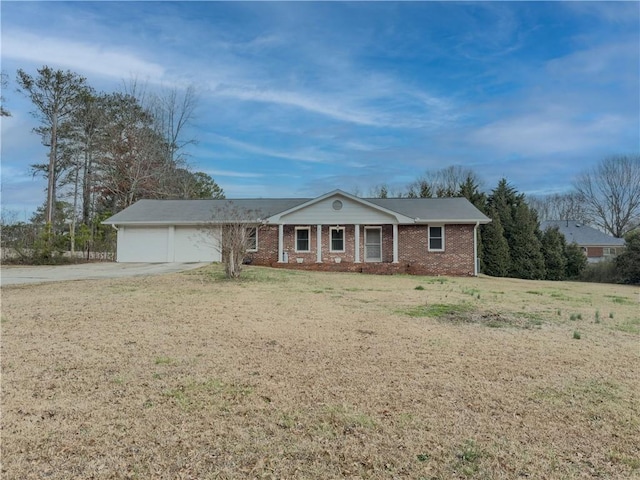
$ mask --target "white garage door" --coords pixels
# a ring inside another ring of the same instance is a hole
[[[221,260],[221,254],[219,248],[220,231],[215,231],[204,233],[197,227],[130,227],[120,226],[118,230],[117,251],[117,262],[136,262],[160,263],[169,262],[208,262]]]
[[[117,261],[122,262],[144,262],[155,263],[168,261],[168,253],[169,227],[124,227],[120,226],[118,232],[117,257]]]
[[[219,231],[203,231],[195,227],[175,227],[174,238],[174,262],[217,262],[221,261],[221,255],[219,247]]]

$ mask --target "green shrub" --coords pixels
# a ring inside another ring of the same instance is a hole
[[[601,262],[590,264],[583,270],[579,278],[580,281],[599,283],[618,283],[620,279],[617,271],[615,262],[611,261],[601,261]]]

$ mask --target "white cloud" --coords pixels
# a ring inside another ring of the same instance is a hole
[[[289,91],[279,91],[275,90],[241,87],[226,85],[220,85],[213,91],[217,95],[231,97],[239,100],[272,103],[290,106],[332,118],[338,120],[368,126],[383,126],[387,123],[376,117],[376,113],[361,111],[351,110],[337,106],[330,98],[322,98],[318,95],[307,95]]]
[[[2,36],[2,57],[42,64],[59,65],[74,71],[91,73],[113,77],[120,79],[127,78],[132,75],[144,78],[157,79],[162,77],[165,72],[164,68],[158,64],[146,61],[127,51],[104,45],[98,44],[82,43],[54,37],[46,37],[19,30],[10,30],[4,29]]]
[[[246,171],[237,171],[223,170],[211,169],[207,169],[203,172],[214,177],[224,177],[247,178],[261,178],[265,176],[265,174],[248,172]]]
[[[515,153],[529,156],[536,155],[547,155],[561,153],[570,153],[579,154],[600,146],[610,144],[615,145],[620,131],[626,127],[626,121],[621,117],[613,115],[603,115],[591,121],[573,121],[567,118],[559,118],[550,111],[545,114],[528,115],[499,121],[480,128],[471,134],[470,138],[472,142],[493,148],[497,151],[509,154]]]
[[[266,147],[255,145],[223,136],[213,134],[214,138],[229,146],[260,155],[271,157],[288,159],[290,160],[314,163],[330,163],[334,160],[327,157],[326,153],[317,151],[313,148],[301,149],[292,148],[287,151],[281,151]]]
[[[621,71],[631,71],[637,80],[637,69],[640,56],[640,49],[636,41],[633,40],[625,43],[621,42],[599,45],[589,49],[579,50],[563,57],[548,62],[547,67],[548,72],[558,77],[567,77],[572,80],[587,79],[591,82],[597,82],[599,76],[619,78]]]

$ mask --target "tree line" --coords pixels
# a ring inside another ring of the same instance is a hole
[[[27,250],[47,262],[56,251],[78,247],[86,251],[114,244],[113,233],[101,225],[102,220],[143,198],[172,199],[225,198],[222,188],[206,173],[194,171],[187,162],[187,147],[197,141],[187,135],[198,101],[194,87],[149,92],[134,80],[123,86],[120,92],[98,92],[79,74],[43,66],[33,76],[19,68],[16,78],[19,89],[34,104],[33,114],[40,124],[34,130],[47,150],[46,161],[30,165],[34,175],[42,175],[47,181],[46,200],[33,216],[29,225],[22,224],[13,231],[7,230],[7,221],[3,219],[3,245],[12,239],[29,239]],[[568,244],[557,230],[540,231],[541,220],[572,220],[597,227],[619,239],[631,235],[626,253],[618,257],[617,269],[631,279],[637,269],[633,254],[640,225],[640,154],[609,157],[576,178],[570,192],[542,197],[525,197],[503,178],[492,191],[483,191],[481,178],[471,169],[455,166],[427,172],[392,196],[413,198],[464,196],[493,221],[480,228],[479,253],[482,271],[490,275],[522,278],[559,280],[578,277],[585,267],[586,259],[576,244]],[[386,184],[372,188],[372,196],[384,198],[391,194]],[[10,116],[1,98],[0,115]],[[3,73],[1,86],[6,87],[6,77]]]
[[[193,171],[187,161],[186,147],[196,142],[186,132],[194,118],[197,96],[193,85],[181,91],[176,88],[151,93],[135,81],[124,84],[121,91],[99,92],[89,85],[86,78],[76,73],[42,66],[34,76],[19,68],[16,77],[17,88],[34,104],[33,115],[40,123],[34,130],[47,150],[46,161],[31,165],[33,174],[43,176],[47,181],[45,202],[32,218],[32,223],[45,225],[43,236],[52,239],[69,225],[72,249],[75,243],[76,232],[88,232],[92,238],[100,232],[99,222],[143,198],[166,199],[224,198],[224,192],[210,176],[203,172]],[[1,114],[7,117],[11,113],[3,108]],[[52,240],[44,243],[53,247]]]
[[[479,229],[479,255],[482,273],[494,276],[533,279],[564,280],[581,278],[587,267],[587,259],[578,244],[568,242],[556,227],[541,231],[540,222],[544,220],[570,220],[593,226],[617,238],[626,238],[626,248],[607,269],[606,280],[640,284],[640,155],[621,155],[605,158],[596,166],[578,175],[570,192],[542,197],[526,197],[502,178],[496,187],[487,192],[481,190],[482,180],[473,170],[458,165],[427,172],[401,190],[393,193],[395,197],[423,198],[436,197],[465,197],[493,221],[483,226]],[[373,197],[387,198],[391,190],[385,185],[379,185],[371,191]]]

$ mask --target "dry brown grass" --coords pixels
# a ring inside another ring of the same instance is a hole
[[[486,278],[439,278],[316,273],[250,268],[239,284],[221,280],[218,267],[186,273],[144,278],[73,282],[3,288],[2,298],[2,479],[61,478],[217,479],[250,478],[572,479],[640,477],[640,351],[639,288],[606,285],[522,281]]]

